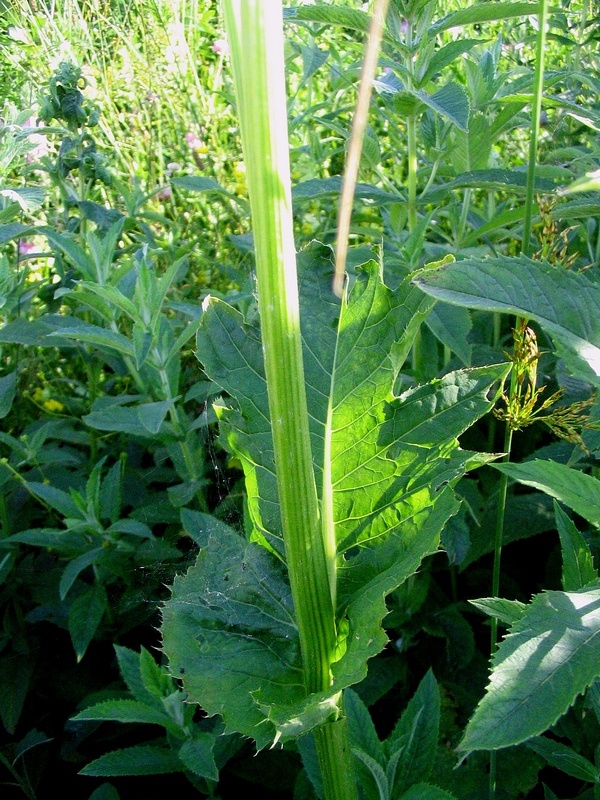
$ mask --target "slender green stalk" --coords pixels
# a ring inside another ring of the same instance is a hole
[[[353,200],[358,174],[363,141],[366,128],[374,75],[376,70],[389,0],[375,0],[375,4],[363,66],[344,174],[337,229],[335,272],[333,290],[338,297],[342,296]]]
[[[538,29],[536,48],[531,127],[529,150],[524,222],[522,241],[522,252],[526,255],[531,255],[531,239],[535,186],[535,175],[540,126],[540,120],[544,79],[546,34],[549,6],[548,0],[540,0],[540,12],[538,16]],[[492,596],[498,597],[500,593],[500,574],[502,543],[508,483],[508,477],[502,473],[500,481],[495,535],[492,586]],[[489,800],[496,800],[496,774],[497,770],[496,751],[491,751],[490,756],[489,789]],[[504,443],[505,461],[509,461],[512,442],[512,430],[507,423]],[[492,618],[491,637],[491,654],[495,652],[498,639],[498,624],[496,618]],[[514,395],[516,384],[516,369],[513,368],[511,375],[510,397]]]
[[[522,242],[522,250],[525,255],[531,255],[531,236],[535,187],[535,174],[540,127],[540,120],[544,79],[546,38],[546,33],[549,10],[549,0],[540,0],[540,12],[538,16],[538,28],[536,44],[535,64],[531,127],[531,133],[530,137],[524,222]]]
[[[303,660],[305,687],[308,693],[326,690],[331,684],[330,666],[334,658],[336,630],[330,581],[335,572],[334,554],[326,554],[322,534],[309,431],[300,330],[298,291],[293,233],[283,46],[282,6],[280,0],[224,0],[223,8],[229,40],[253,226],[263,347],[281,518],[288,570]],[[344,719],[342,715],[337,724],[324,726],[315,737],[327,800],[353,800],[357,797]]]

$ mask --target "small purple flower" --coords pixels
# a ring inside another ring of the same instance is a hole
[[[164,201],[171,199],[173,195],[172,189],[170,186],[166,186],[160,190],[156,195],[157,199]]]
[[[37,251],[37,247],[33,242],[28,242],[23,239],[19,239],[18,244],[18,251],[20,255],[25,256],[29,256]]]
[[[228,43],[226,39],[216,39],[212,46],[212,51],[222,56],[226,56],[229,55],[229,47]]]
[[[184,139],[189,148],[194,152],[199,153],[205,154],[208,152],[208,148],[202,140],[192,131],[188,131],[185,135]]]

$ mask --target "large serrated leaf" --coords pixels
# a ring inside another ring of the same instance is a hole
[[[426,293],[447,302],[468,307],[517,314],[537,321],[552,336],[557,352],[575,373],[600,387],[600,287],[588,279],[585,274],[566,270],[521,256],[517,258],[468,259],[421,273],[416,282]]]
[[[297,628],[294,621],[290,592],[283,566],[267,551],[254,543],[248,543],[234,531],[221,526],[217,536],[208,534],[195,565],[183,576],[175,579],[172,598],[164,607],[162,628],[164,644],[173,673],[180,677],[191,698],[198,701],[209,714],[221,714],[229,730],[254,737],[260,747],[272,742],[276,730],[268,724],[253,695],[257,692],[298,703],[304,695]]]
[[[513,625],[493,658],[493,669],[487,691],[468,725],[459,749],[465,751],[484,749],[493,750],[520,743],[545,731],[565,713],[576,697],[588,687],[600,673],[600,588],[573,592],[545,592],[534,597],[520,620]]]
[[[260,745],[297,736],[324,722],[336,709],[336,694],[365,677],[367,660],[381,650],[387,641],[381,622],[387,611],[384,597],[414,573],[424,556],[437,550],[442,527],[459,506],[451,487],[467,469],[494,457],[461,452],[456,438],[492,406],[494,390],[508,369],[503,365],[455,373],[394,398],[391,390],[417,330],[433,303],[407,280],[392,293],[382,282],[378,265],[370,263],[359,269],[347,305],[342,306],[331,290],[332,269],[328,251],[318,246],[300,254],[299,279],[304,363],[315,481],[321,503],[324,535],[332,537],[337,551],[337,614],[340,633],[339,659],[333,664],[331,689],[318,695],[305,696],[297,635],[286,575],[261,338],[257,327],[246,324],[239,313],[219,300],[207,303],[197,339],[198,355],[208,376],[229,395],[228,407],[217,408],[222,442],[244,465],[252,530],[250,543],[221,523],[215,529],[201,515],[186,513],[184,522],[201,548],[197,563],[184,578],[175,579],[172,598],[164,608],[163,639],[173,673],[182,679],[189,696],[211,714],[222,713],[228,730],[254,737]]]

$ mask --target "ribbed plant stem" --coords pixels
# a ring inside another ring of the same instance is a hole
[[[326,691],[331,685],[330,666],[334,658],[336,629],[330,581],[336,566],[328,562],[322,536],[311,448],[300,331],[299,304],[293,229],[284,64],[282,7],[280,0],[224,0],[223,7],[230,48],[252,218],[263,347],[278,493],[286,558],[303,662],[306,693]],[[350,749],[344,745],[346,722],[342,715],[336,724],[325,725],[317,734],[317,749],[328,800],[356,800]]]

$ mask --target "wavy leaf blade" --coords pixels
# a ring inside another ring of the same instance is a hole
[[[185,689],[210,715],[221,714],[229,731],[236,731],[255,739],[260,748],[273,742],[275,730],[266,720],[255,696],[281,704],[298,703],[304,697],[304,683],[300,657],[298,633],[293,614],[290,588],[282,565],[270,552],[254,543],[247,543],[235,530],[220,526],[217,534],[209,533],[201,549],[197,562],[186,575],[175,578],[171,600],[164,607],[162,625],[164,648],[169,658],[173,674],[182,680]]]

